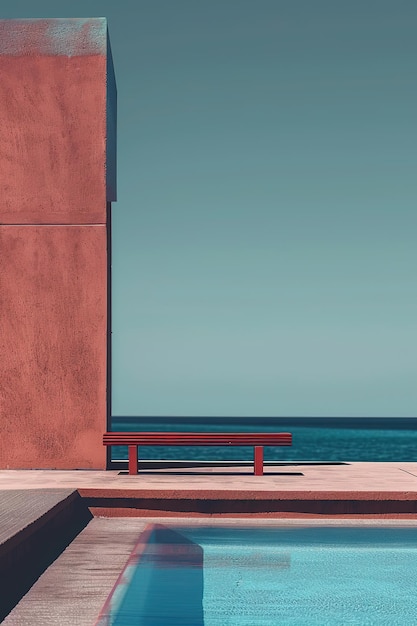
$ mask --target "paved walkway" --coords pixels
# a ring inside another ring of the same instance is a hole
[[[71,489],[35,489],[28,494],[27,490],[19,490],[12,489],[0,491],[0,557],[5,551],[6,545],[10,538],[23,531],[30,532],[32,524],[42,518],[65,502],[74,491]]]
[[[56,561],[54,561],[6,618],[3,623],[8,626],[93,626],[106,599],[145,525],[141,520],[111,520],[97,517],[78,535]]]
[[[0,578],[1,582],[0,601],[0,622],[40,576],[73,540],[92,518],[91,513],[77,491],[72,489],[50,489],[12,490],[0,490]]]
[[[209,467],[186,469],[143,470],[135,477],[116,470],[106,471],[82,470],[71,471],[57,470],[0,470],[0,490],[17,489],[77,489],[82,493],[103,490],[110,492],[116,490],[167,491],[173,494],[192,490],[196,492],[214,491],[221,492],[268,492],[272,491],[285,492],[409,492],[417,494],[417,462],[383,462],[379,463],[354,462],[343,464],[285,464],[266,467],[264,476],[254,476],[248,468],[224,467]]]
[[[136,516],[169,515],[252,514],[262,516],[284,514],[326,515],[379,514],[399,514],[417,517],[417,463],[374,463],[357,462],[341,464],[284,463],[267,467],[264,476],[254,476],[248,467],[210,467],[143,470],[136,477],[120,471],[0,470],[0,490],[17,489],[75,489],[96,516]]]

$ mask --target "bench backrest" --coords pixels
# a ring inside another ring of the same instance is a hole
[[[177,432],[112,432],[103,434],[103,445],[150,445],[154,446],[161,445],[187,445],[191,446],[200,445],[204,446],[211,445],[233,445],[240,446],[271,445],[288,446],[292,445],[292,433],[229,433]]]

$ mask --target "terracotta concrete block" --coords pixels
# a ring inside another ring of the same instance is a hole
[[[116,87],[105,18],[87,19],[0,20],[0,224],[93,224],[106,222],[106,202],[116,200]]]
[[[116,199],[116,90],[106,18],[74,19],[0,20],[0,351],[0,468],[104,468],[106,454],[101,443],[110,409],[109,314],[110,202]]]
[[[0,280],[0,422],[1,426],[0,449],[0,468],[105,468],[105,456],[102,435],[106,427],[107,275],[106,225],[91,226],[1,226],[0,231],[1,265]]]

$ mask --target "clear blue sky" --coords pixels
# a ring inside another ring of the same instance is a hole
[[[412,0],[107,0],[2,0],[0,17],[108,17],[119,101],[118,169],[118,199],[113,212],[113,415],[417,416],[417,218],[416,209],[417,123],[417,3]]]

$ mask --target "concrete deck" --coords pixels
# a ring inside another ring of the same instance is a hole
[[[209,467],[142,470],[137,476],[130,476],[125,472],[117,470],[102,471],[86,470],[0,470],[0,490],[48,488],[63,489],[77,489],[81,491],[102,489],[151,490],[156,489],[182,491],[193,489],[199,491],[211,490],[228,491],[268,491],[272,489],[282,491],[372,491],[395,492],[412,491],[417,493],[417,462],[344,462],[339,464],[313,463],[307,462],[284,462],[266,466],[264,476],[255,476],[249,467]]]
[[[264,476],[254,476],[249,468],[229,467],[209,467],[186,469],[143,470],[135,477],[119,471],[0,470],[0,490],[17,489],[76,489],[95,515],[107,516],[186,515],[277,515],[394,515],[417,516],[417,463],[372,463],[358,462],[342,464],[305,464],[301,463],[267,466]]]
[[[73,540],[91,519],[92,515],[76,490],[66,489],[36,489],[32,490],[0,490],[0,578],[2,582],[0,596],[0,621],[30,588],[37,579]]]
[[[11,590],[19,580],[18,594],[2,593],[0,608],[5,625],[46,626],[56,624],[80,626],[93,623],[141,532],[149,522],[209,524],[350,524],[373,525],[377,524],[417,526],[417,463],[378,463],[314,464],[299,462],[267,466],[264,477],[255,477],[247,467],[216,467],[143,470],[135,477],[119,471],[0,470],[0,571],[2,580],[9,580]],[[22,571],[28,571],[28,578],[21,581]],[[128,516],[133,519],[114,519],[121,516]]]

